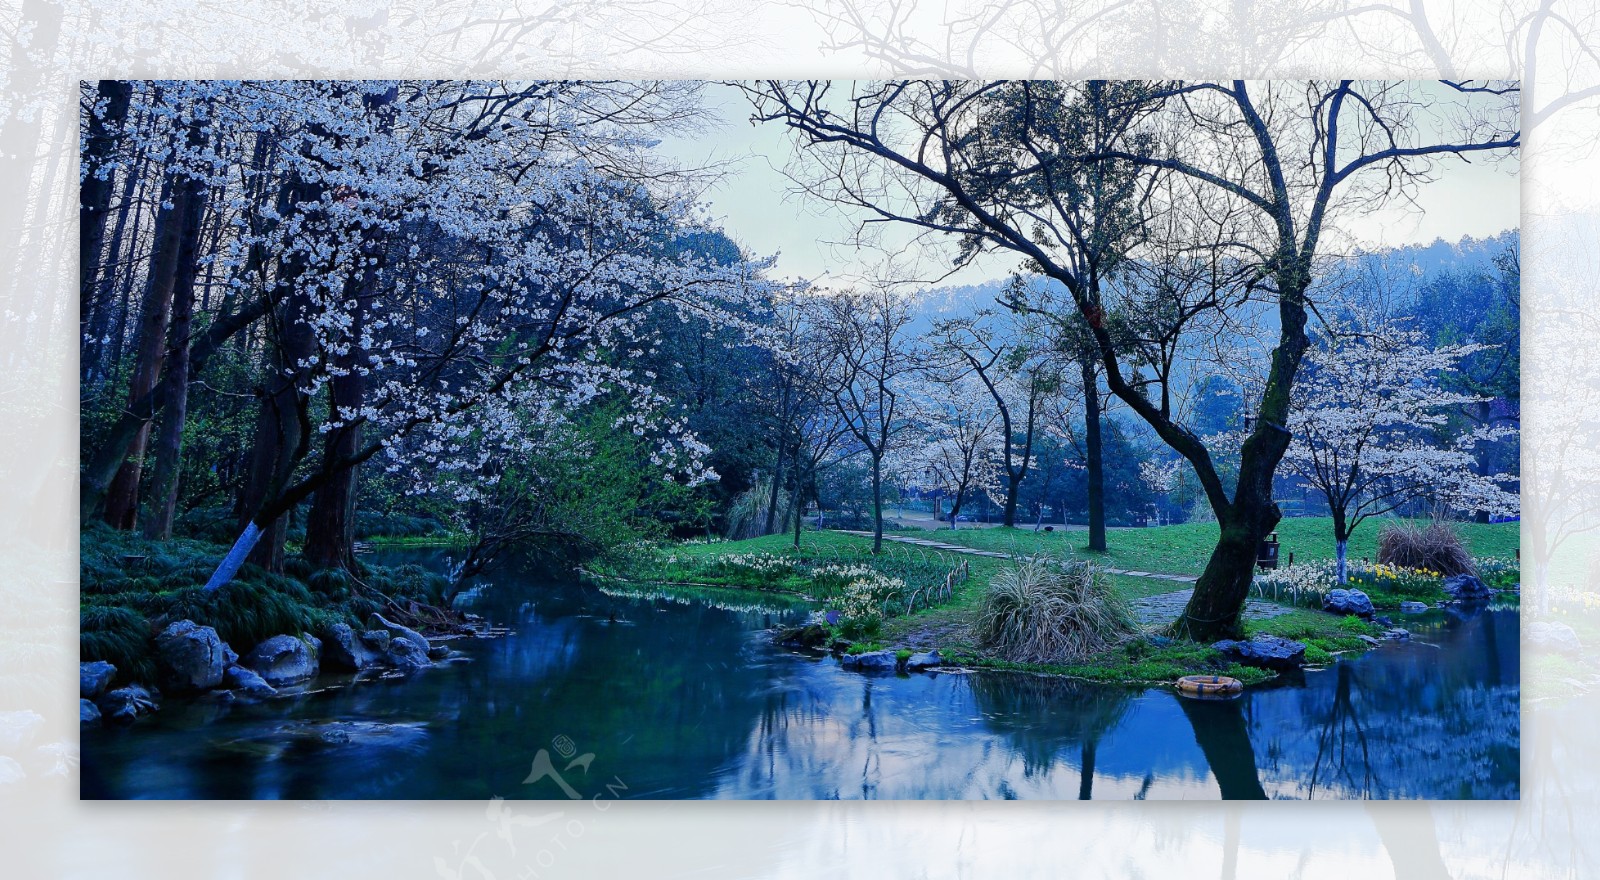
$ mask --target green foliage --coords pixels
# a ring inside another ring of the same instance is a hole
[[[93,605],[86,605],[80,609],[80,661],[107,661],[117,668],[117,682],[153,681],[155,671],[152,628],[147,619],[136,611],[128,608]]]
[[[1062,663],[1111,649],[1129,636],[1136,627],[1127,605],[1114,593],[1103,575],[1090,564],[1044,557],[1025,558],[992,579],[975,627],[979,642],[1006,660],[1040,663]]]
[[[185,588],[172,596],[164,613],[170,620],[188,619],[217,630],[220,637],[241,654],[260,642],[275,635],[318,631],[325,624],[341,620],[344,616],[321,606],[303,584],[286,578],[261,574],[258,580],[237,579],[214,591],[207,591],[202,587]]]

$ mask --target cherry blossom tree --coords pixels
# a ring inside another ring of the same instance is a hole
[[[985,492],[993,496],[1001,494],[1005,441],[1004,422],[988,386],[979,375],[969,373],[949,379],[926,378],[911,389],[911,416],[914,433],[894,460],[893,468],[909,481],[948,493],[952,499],[948,522],[956,529],[963,502],[971,492]]]
[[[1460,511],[1512,516],[1518,512],[1517,476],[1509,474],[1480,475],[1475,447],[1516,433],[1508,425],[1473,425],[1453,431],[1452,414],[1483,401],[1482,397],[1447,389],[1445,381],[1463,360],[1488,347],[1475,342],[1431,347],[1425,334],[1402,321],[1357,313],[1331,321],[1307,352],[1306,369],[1296,386],[1289,428],[1294,437],[1285,458],[1286,466],[1325,497],[1333,520],[1338,581],[1346,582],[1348,537],[1365,519],[1390,513],[1417,499],[1429,499]]]

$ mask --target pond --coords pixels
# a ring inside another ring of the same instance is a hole
[[[805,612],[717,599],[612,594],[513,566],[464,598],[472,610],[512,631],[501,638],[453,640],[458,659],[404,678],[323,677],[304,693],[258,704],[169,701],[162,711],[130,728],[84,731],[81,788],[84,798],[627,798],[838,799],[1516,798],[1519,784],[1519,613],[1514,602],[1404,616],[1413,639],[1218,702],[1184,700],[1165,688],[1129,689],[1011,673],[869,675],[842,669],[835,659],[776,648],[764,630]]]

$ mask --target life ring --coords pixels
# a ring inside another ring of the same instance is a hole
[[[1242,682],[1234,678],[1215,675],[1192,675],[1179,678],[1176,683],[1179,693],[1186,696],[1199,698],[1216,697],[1231,697],[1240,694],[1244,688]]]

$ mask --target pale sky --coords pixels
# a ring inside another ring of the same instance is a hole
[[[847,283],[869,273],[883,255],[832,244],[849,239],[855,224],[837,208],[789,191],[795,186],[781,171],[792,156],[791,137],[779,123],[751,124],[749,103],[731,86],[708,84],[703,95],[716,122],[691,135],[665,138],[659,149],[675,160],[688,165],[726,163],[726,175],[703,196],[713,217],[753,256],[779,255],[774,274],[783,278],[802,277],[827,283]],[[1518,225],[1520,200],[1517,160],[1488,161],[1480,159],[1472,163],[1450,160],[1441,163],[1436,181],[1423,185],[1417,195],[1417,207],[1397,205],[1343,224],[1353,244],[1368,249],[1457,240],[1464,236],[1487,237]],[[1007,254],[988,258],[941,283],[974,284],[1007,276],[1019,260]]]

